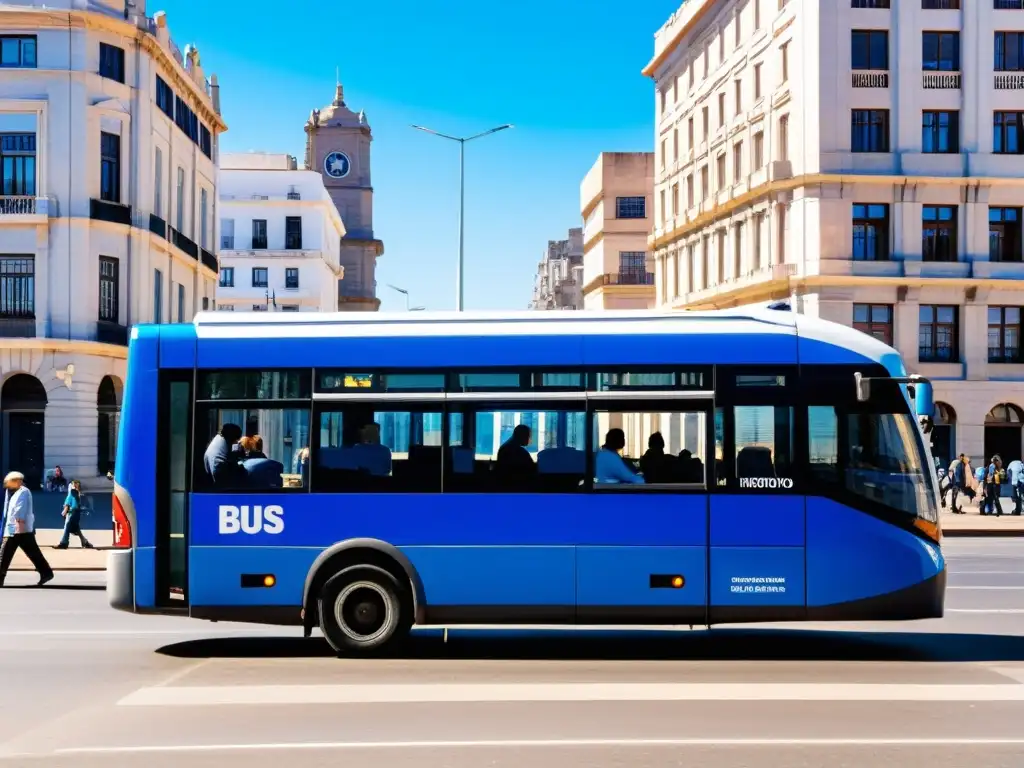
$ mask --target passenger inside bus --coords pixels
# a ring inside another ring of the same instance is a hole
[[[626,444],[624,430],[617,428],[613,428],[607,432],[605,440],[596,457],[596,483],[601,484],[644,484],[644,478],[632,470],[620,454]]]
[[[244,482],[245,474],[239,463],[245,457],[238,443],[242,436],[242,429],[234,423],[225,423],[210,442],[204,454],[204,466],[211,483],[218,488],[231,488],[238,487]]]
[[[646,483],[668,483],[679,482],[676,477],[678,470],[676,457],[665,453],[665,440],[660,432],[655,432],[648,438],[648,449],[641,458],[639,462],[641,473]]]
[[[244,454],[242,465],[246,473],[246,488],[283,488],[283,479],[284,465],[280,462],[267,457],[263,450],[264,446],[262,436],[243,436],[238,443]]]
[[[498,450],[494,470],[495,474],[504,482],[513,482],[533,476],[536,472],[537,468],[528,450],[532,437],[532,432],[530,427],[524,424],[518,424],[514,429],[512,435]]]

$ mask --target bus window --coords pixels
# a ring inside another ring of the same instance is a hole
[[[447,465],[444,491],[449,492],[573,492],[581,490],[586,471],[585,413],[581,410],[506,411],[480,410],[467,406],[463,411],[450,413]]]
[[[792,490],[794,486],[794,411],[792,407],[773,405],[741,405],[716,409],[715,425],[716,439],[716,485],[731,489]]]
[[[313,492],[343,492],[433,493],[441,491],[442,455],[441,413],[412,410],[375,410],[372,405],[351,404],[322,411],[319,415],[319,446],[314,457]]]
[[[702,412],[635,412],[601,411],[594,414],[594,475],[595,487],[637,486],[638,491],[644,486],[687,485],[706,486],[706,414]]]
[[[838,422],[835,408],[831,406],[808,406],[808,429],[809,469],[811,478],[817,482],[836,483],[839,479],[839,455]]]
[[[308,408],[255,408],[239,405],[226,407],[197,407],[196,428],[197,432],[198,468],[196,475],[196,490],[210,492],[233,491],[299,490],[307,487],[307,466],[310,416]]]
[[[311,372],[307,370],[299,371],[204,371],[199,373],[198,379],[197,400],[271,400],[308,399],[310,395]]]

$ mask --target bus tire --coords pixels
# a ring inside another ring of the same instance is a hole
[[[347,568],[327,580],[320,592],[318,603],[319,622],[322,633],[333,650],[340,654],[368,654],[379,651],[396,643],[406,634],[411,624],[408,608],[410,601],[403,598],[403,589],[394,576],[385,570],[372,565],[360,565]]]

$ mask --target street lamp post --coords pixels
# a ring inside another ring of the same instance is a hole
[[[408,290],[399,287],[392,284],[388,284],[388,287],[403,295],[405,299],[406,311],[421,311],[426,308],[422,306],[416,306],[414,307],[410,306],[410,294]]]
[[[505,124],[468,137],[457,137],[441,133],[432,129],[417,125],[410,126],[413,128],[446,139],[458,142],[460,146],[460,196],[459,219],[459,247],[456,285],[456,311],[463,311],[464,301],[464,227],[465,179],[465,144],[470,141],[490,135],[514,127],[510,124]]]

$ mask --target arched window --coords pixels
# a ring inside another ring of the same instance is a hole
[[[98,412],[97,429],[97,469],[99,474],[103,475],[113,471],[115,462],[122,390],[122,385],[115,377],[105,376],[100,383],[97,394],[97,408]]]
[[[941,467],[948,467],[957,454],[956,449],[955,427],[957,419],[955,410],[947,403],[936,401],[931,439],[933,457],[937,458]]]
[[[1022,426],[1024,426],[1024,411],[1018,406],[1008,403],[1002,403],[993,407],[985,419],[984,450],[985,454],[983,460],[987,462],[994,454],[999,454],[1003,460],[1004,465],[1016,459],[1020,459],[1022,452]]]
[[[7,379],[0,390],[0,410],[2,414],[3,454],[3,473],[16,470],[24,474],[28,487],[34,489],[42,487],[46,472],[45,461],[45,412],[48,400],[45,388],[35,376],[19,373]]]

